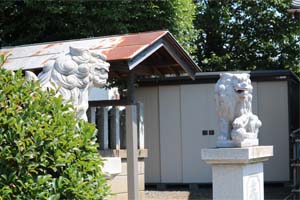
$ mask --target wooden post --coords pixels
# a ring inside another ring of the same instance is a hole
[[[126,109],[122,110],[120,112],[120,141],[121,149],[126,149]]]
[[[128,76],[127,83],[127,103],[128,105],[132,105],[136,104],[135,93],[135,74],[131,71],[130,71]]]
[[[90,107],[90,123],[96,124],[96,107]]]
[[[127,84],[127,96],[126,117],[126,134],[127,156],[127,172],[128,196],[128,200],[138,200],[138,166],[137,131],[137,114],[135,94],[135,75],[133,71],[130,71],[128,75]]]
[[[88,122],[91,122],[91,107],[89,107],[86,113],[87,115]]]
[[[145,136],[144,129],[144,106],[142,102],[138,102],[137,105],[138,121],[138,145],[139,149],[144,149],[144,140]]]
[[[137,116],[136,105],[130,105],[126,106],[126,129],[127,157],[127,178],[128,198],[130,200],[138,200],[138,162],[137,141]]]
[[[110,111],[110,144],[110,148],[113,149],[120,149],[120,117],[119,112],[120,112],[118,107],[112,107]]]
[[[103,149],[108,149],[108,111],[107,107],[98,107],[96,113],[96,125],[98,129],[97,139],[98,139],[100,145],[100,149],[105,150]]]

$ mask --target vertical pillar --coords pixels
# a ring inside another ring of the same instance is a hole
[[[126,149],[126,109],[124,109],[120,111],[120,143],[121,149]]]
[[[119,112],[120,112],[118,107],[112,107],[112,109],[110,111],[110,148],[113,149],[120,149],[120,117]]]
[[[96,124],[96,107],[90,107],[90,123]]]
[[[105,150],[103,149],[108,149],[108,111],[107,107],[98,107],[96,113],[96,125],[98,129],[97,139],[98,139],[100,145],[100,149]]]
[[[127,154],[127,178],[128,196],[128,200],[138,200],[138,162],[137,141],[137,113],[136,106],[134,105],[129,105],[127,106],[126,107],[126,132]]]
[[[143,103],[139,102],[137,103],[138,115],[138,145],[139,149],[144,149],[144,140],[145,136],[144,127],[144,107]]]
[[[89,107],[86,113],[88,122],[91,122],[91,107]]]

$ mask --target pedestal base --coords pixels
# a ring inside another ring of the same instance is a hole
[[[273,146],[257,146],[255,147],[233,148],[203,149],[202,150],[202,159],[206,161],[208,164],[212,164],[213,178],[213,200],[227,200],[229,199],[234,200],[236,199],[241,200],[264,200],[264,189],[263,166],[263,162],[269,159],[273,154]]]
[[[102,170],[105,175],[106,180],[107,179],[111,179],[121,173],[122,169],[121,168],[121,158],[119,157],[105,157],[103,161],[103,166]]]

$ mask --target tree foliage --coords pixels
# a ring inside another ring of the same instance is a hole
[[[1,42],[3,46],[62,40],[128,33],[165,29],[169,29],[175,36],[181,44],[191,51],[195,50],[194,41],[196,34],[193,24],[193,20],[195,16],[195,6],[192,0],[173,0],[163,1],[157,0],[137,1],[133,0],[95,1],[68,1],[66,0],[48,1],[24,0],[22,1],[12,1],[0,2],[1,11],[0,34]]]
[[[1,86],[0,93],[0,199],[103,199],[108,193],[108,188],[101,170],[102,161],[98,152],[95,140],[95,129],[93,125],[82,121],[77,121],[70,105],[63,105],[63,101],[62,97],[55,97],[54,92],[47,93],[41,91],[38,83],[24,81],[21,70],[15,73],[0,68],[0,82]]]
[[[163,29],[168,29],[190,54],[196,55],[199,65],[206,71],[235,70],[276,69],[290,69],[299,73],[300,53],[300,22],[294,19],[287,11],[292,0],[253,0],[249,1],[243,0],[224,0],[220,1],[210,0],[156,0],[138,1],[134,0],[70,1],[66,0],[46,1],[22,0],[20,1],[0,1],[0,45],[5,46],[72,39],[149,31]]]
[[[290,69],[299,72],[300,54],[300,23],[291,16],[288,15],[287,10],[291,2],[290,0],[284,0],[280,1],[274,0],[256,0],[252,1],[236,0],[213,1],[203,0],[197,0],[197,14],[196,26],[200,31],[198,39],[198,51],[197,55],[200,65],[207,71],[232,70],[278,69]]]

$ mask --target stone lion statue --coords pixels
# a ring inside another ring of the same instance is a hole
[[[250,75],[245,73],[239,74],[226,73],[222,73],[218,81],[215,86],[215,96],[217,107],[218,114],[219,118],[219,132],[217,144],[217,147],[232,147],[253,146],[258,145],[258,141],[257,137],[259,128],[262,124],[258,117],[252,113],[252,94],[253,88],[251,84]]]
[[[86,112],[88,108],[88,101],[89,89],[93,87],[101,87],[105,86],[108,76],[110,64],[106,62],[106,58],[103,54],[91,52],[88,49],[69,47],[69,53],[64,53],[55,58],[48,61],[44,66],[41,73],[37,76],[32,72],[28,71],[25,72],[25,76],[27,80],[39,80],[43,90],[54,89],[58,95],[62,95],[65,101],[65,103],[70,101],[76,109],[76,117],[79,119],[87,120]]]

